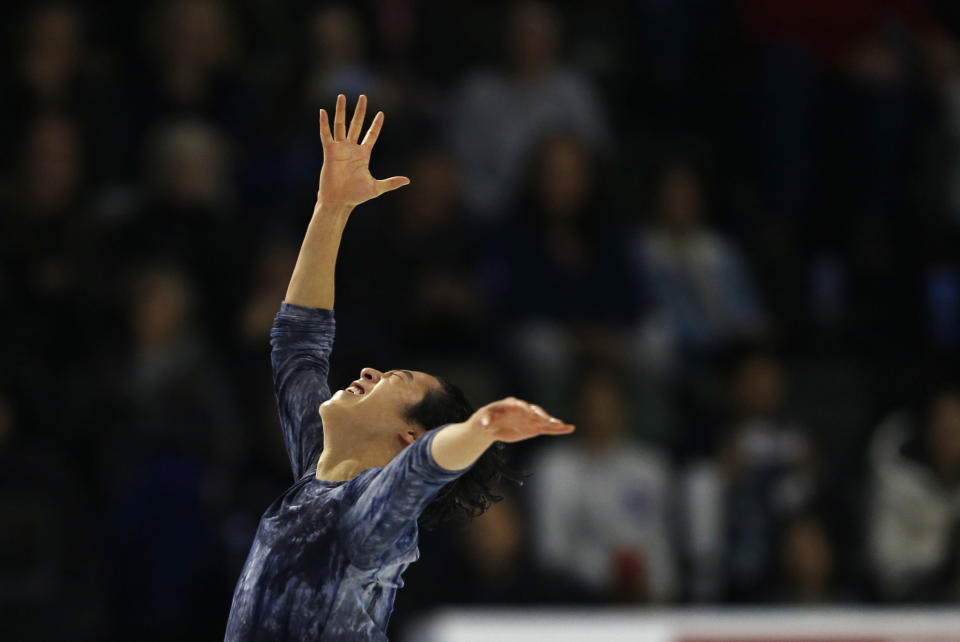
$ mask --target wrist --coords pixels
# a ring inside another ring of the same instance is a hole
[[[322,217],[323,219],[341,221],[345,223],[355,206],[353,205],[339,203],[325,202],[318,199],[315,205],[313,214],[314,218]]]
[[[484,425],[479,417],[475,414],[462,424],[465,432],[469,433],[471,440],[478,444],[488,447],[497,441],[493,433],[492,427],[488,425]]]
[[[462,471],[474,463],[496,440],[492,438],[487,430],[479,430],[479,425],[472,418],[464,422],[447,425],[435,433],[430,447],[430,453],[434,460],[440,467],[449,471]]]

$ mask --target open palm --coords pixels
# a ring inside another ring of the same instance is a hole
[[[362,142],[358,142],[365,114],[367,100],[365,95],[360,96],[348,131],[346,127],[346,98],[342,93],[337,99],[333,130],[331,134],[328,114],[325,109],[320,109],[320,134],[324,155],[324,160],[320,176],[318,199],[321,203],[353,206],[410,183],[408,178],[400,176],[379,180],[372,177],[369,170],[371,152],[381,130],[384,118],[383,111],[377,113]]]
[[[567,434],[574,430],[574,426],[563,422],[545,412],[541,407],[513,397],[510,397],[490,403],[476,411],[474,415],[479,421],[482,428],[496,440],[504,442],[515,442],[546,434],[551,435]]]

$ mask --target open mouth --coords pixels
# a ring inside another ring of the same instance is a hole
[[[361,384],[357,381],[354,381],[344,390],[357,396],[361,396],[365,394],[365,391]]]

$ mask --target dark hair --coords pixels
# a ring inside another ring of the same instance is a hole
[[[503,496],[496,493],[502,480],[520,483],[523,476],[508,466],[503,453],[504,446],[503,442],[495,442],[473,465],[467,472],[445,486],[421,514],[419,525],[428,530],[448,521],[462,522],[482,514],[492,504],[502,500]],[[432,430],[446,424],[466,421],[474,413],[474,408],[461,389],[438,377],[442,387],[427,392],[422,400],[410,407],[406,414],[406,419],[418,424],[427,430]]]

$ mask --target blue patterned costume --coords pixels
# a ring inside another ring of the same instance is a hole
[[[419,557],[417,518],[442,487],[464,472],[443,470],[433,459],[429,448],[436,430],[427,432],[384,467],[365,470],[349,481],[322,481],[314,473],[322,447],[322,423],[317,408],[331,396],[327,379],[335,329],[333,311],[283,303],[271,331],[272,359],[275,391],[285,442],[296,482],[265,511],[235,590],[225,637],[226,641],[383,641],[397,590],[402,586],[401,573]]]

